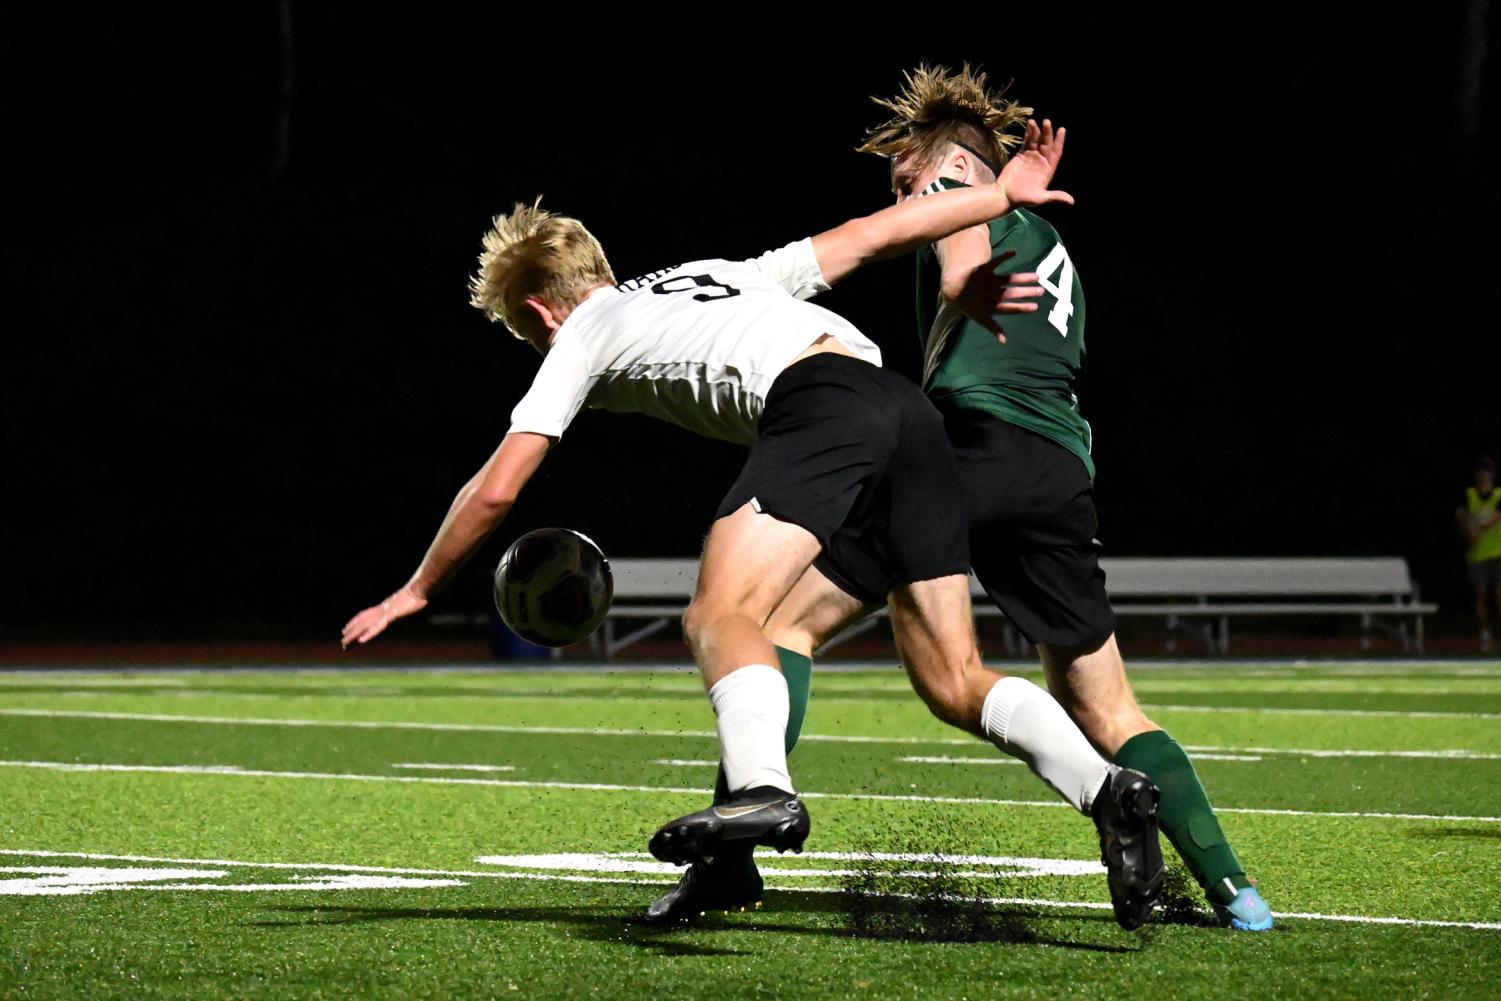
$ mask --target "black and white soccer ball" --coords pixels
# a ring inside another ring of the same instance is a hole
[[[575,643],[589,636],[604,621],[613,596],[613,577],[607,560],[595,542],[577,531],[559,528],[544,528],[524,534],[511,545],[502,558],[494,575],[494,598],[501,618],[514,633],[531,643],[558,648]]]

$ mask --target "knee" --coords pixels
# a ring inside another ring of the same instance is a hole
[[[709,624],[714,617],[706,602],[696,597],[690,603],[683,613],[681,620],[681,625],[684,638],[691,650],[697,652],[705,646],[709,633]]]
[[[919,694],[932,714],[945,723],[970,733],[983,736],[983,728],[981,720],[984,697],[981,687],[966,676],[956,675],[923,686]]]

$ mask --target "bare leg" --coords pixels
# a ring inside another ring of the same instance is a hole
[[[913,687],[935,716],[958,728],[982,736],[981,709],[987,693],[1003,676],[982,666],[974,630],[968,580],[964,575],[954,575],[905,585],[893,590],[889,602],[897,647]]]
[[[1093,650],[1080,647],[1039,646],[1039,652],[1047,677],[1049,689],[1102,754],[1112,758],[1123,744],[1136,734],[1161,729],[1141,712],[1129,683],[1116,639],[1113,633],[1101,646]]]
[[[774,647],[763,628],[768,618],[820,552],[820,543],[807,529],[757,512],[748,504],[714,523],[706,542],[696,592],[684,616],[684,632],[708,689],[742,666],[753,664],[776,665]]]
[[[1189,757],[1178,743],[1142,713],[1129,683],[1114,634],[1096,649],[1044,645],[1039,648],[1050,689],[1099,750],[1121,766],[1145,773],[1161,788],[1159,823],[1214,904],[1227,905],[1241,889],[1250,885],[1242,865],[1229,843]]]
[[[684,633],[697,661],[716,716],[726,789],[731,795],[752,788],[767,787],[789,793],[794,791],[786,759],[785,739],[790,709],[789,693],[773,646],[763,630],[766,620],[818,554],[821,545],[808,529],[756,512],[749,504],[715,522],[706,542],[696,593],[684,616]]]
[[[890,596],[894,632],[911,682],[931,711],[943,721],[989,740],[1004,752],[1023,760],[1045,782],[1082,812],[1089,813],[1096,795],[1112,771],[1053,697],[1025,679],[1003,676],[982,666],[974,634],[968,579],[961,574],[899,586]]]
[[[826,642],[848,626],[870,614],[877,606],[867,605],[842,590],[813,566],[809,567],[772,614],[766,625],[766,633],[776,646],[810,657]]]

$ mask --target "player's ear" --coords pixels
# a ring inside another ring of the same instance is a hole
[[[550,334],[557,331],[561,325],[550,308],[543,302],[537,299],[529,298],[523,301],[529,315],[545,328]]]
[[[959,149],[951,154],[939,175],[964,183],[968,183],[971,170],[971,165],[968,154]]]

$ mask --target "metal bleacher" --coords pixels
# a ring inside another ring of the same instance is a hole
[[[1208,651],[1226,655],[1230,649],[1230,620],[1239,617],[1355,616],[1360,620],[1363,650],[1377,628],[1395,634],[1404,650],[1423,651],[1425,615],[1435,614],[1437,606],[1422,602],[1405,560],[1399,557],[1301,558],[1117,558],[1101,560],[1116,615],[1163,618],[1171,636],[1183,632],[1199,637]],[[612,560],[615,582],[614,602],[606,622],[594,639],[596,652],[607,658],[677,621],[693,594],[697,578],[698,561],[679,557]],[[1002,617],[973,578],[976,617]],[[1020,652],[1024,645],[1008,624],[1006,641],[1009,652]],[[839,639],[870,626],[869,619]]]

